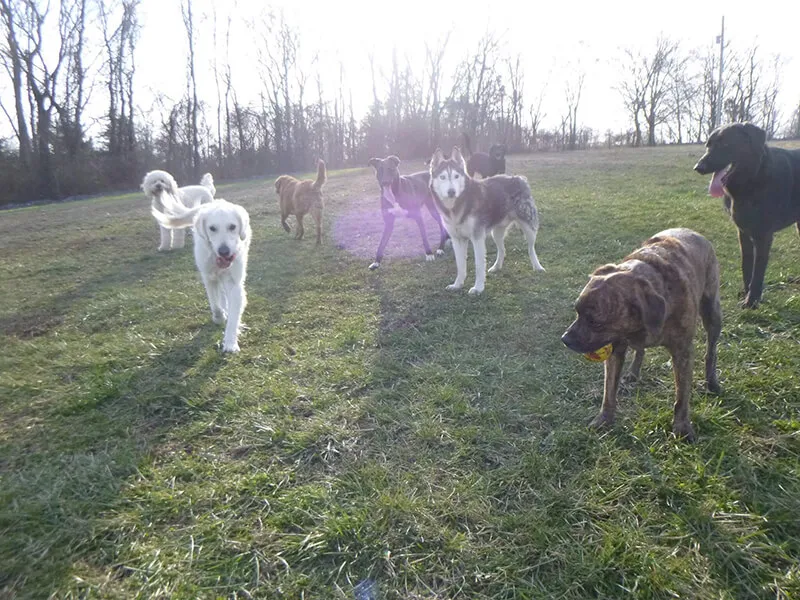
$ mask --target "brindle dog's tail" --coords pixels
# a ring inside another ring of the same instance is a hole
[[[467,133],[463,132],[464,145],[465,153],[465,158],[469,158],[472,154],[471,140]]]
[[[326,167],[324,162],[321,158],[318,161],[318,171],[317,178],[313,185],[313,189],[317,190],[321,189],[324,184],[326,183],[327,179]]]

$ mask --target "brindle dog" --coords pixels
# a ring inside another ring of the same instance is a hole
[[[707,390],[719,394],[720,388],[716,371],[717,347],[722,321],[719,292],[719,265],[712,246],[703,236],[689,229],[677,228],[663,231],[648,240],[619,264],[609,264],[596,269],[576,302],[577,317],[561,338],[563,342],[570,349],[580,353],[589,353],[611,343],[613,350],[605,365],[604,396],[600,412],[591,423],[592,428],[613,423],[615,415],[618,388],[627,348],[634,348],[635,356],[631,370],[631,377],[637,379],[646,347],[665,346],[672,357],[675,388],[673,432],[693,442],[695,436],[689,417],[689,403],[692,386],[693,340],[699,314],[707,334],[705,370]]]
[[[400,159],[396,156],[392,155],[384,159],[372,157],[368,162],[374,169],[381,192],[381,212],[384,223],[384,230],[377,251],[375,260],[369,267],[370,271],[379,268],[387,245],[393,231],[395,219],[399,217],[408,217],[417,223],[422,239],[427,261],[431,261],[435,258],[428,241],[426,230],[422,217],[421,208],[425,206],[440,228],[440,243],[435,255],[443,255],[446,242],[449,237],[445,229],[440,215],[434,203],[429,186],[430,175],[428,171],[414,173],[409,175],[401,175],[399,171]]]

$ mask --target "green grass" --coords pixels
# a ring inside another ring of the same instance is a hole
[[[699,146],[513,157],[509,169],[528,176],[542,215],[538,254],[547,272],[533,275],[519,231],[509,235],[506,271],[489,279],[482,297],[444,291],[456,274],[452,254],[426,265],[413,223],[399,224],[382,269],[367,271],[381,232],[373,176],[368,169],[330,174],[325,243],[296,242],[280,228],[271,180],[219,187],[219,195],[249,208],[254,231],[242,352],[232,357],[220,353],[221,328],[213,325],[189,249],[156,254],[158,235],[144,198],[137,195],[0,212],[0,598],[350,598],[369,584],[380,599],[641,598],[800,598],[800,240],[793,229],[778,234],[767,274],[765,302],[756,312],[738,309],[739,272],[735,230],[717,201],[705,196],[707,181],[691,172]],[[594,266],[619,259],[654,232],[676,225],[692,227],[713,241],[722,265],[724,326],[719,358],[724,393],[719,398],[701,392],[702,335],[698,333],[692,416],[699,443],[687,445],[670,436],[673,387],[667,353],[648,351],[641,384],[623,395],[616,427],[600,434],[585,429],[601,400],[602,368],[566,351],[558,339],[572,318],[572,304]]]

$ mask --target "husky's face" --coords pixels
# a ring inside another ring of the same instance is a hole
[[[458,147],[454,147],[449,159],[445,159],[440,149],[437,149],[430,163],[431,181],[431,189],[446,206],[451,206],[462,194],[467,186],[466,165]]]
[[[382,197],[386,198],[391,204],[396,204],[396,200],[393,193],[392,188],[393,184],[400,178],[399,166],[401,161],[397,156],[392,155],[384,159],[376,158],[370,159],[369,163],[375,170],[376,178],[380,187]]]

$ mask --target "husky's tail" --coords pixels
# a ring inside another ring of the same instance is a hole
[[[321,189],[324,184],[326,183],[327,179],[326,165],[322,159],[318,159],[318,167],[317,178],[313,185],[313,189],[317,190]]]
[[[197,215],[204,205],[200,204],[193,208],[188,208],[180,202],[171,194],[164,192],[158,198],[158,204],[155,199],[151,204],[151,213],[158,222],[165,227],[172,229],[180,229],[192,226]]]
[[[214,197],[216,193],[216,189],[214,185],[214,181],[213,176],[209,173],[205,173],[202,177],[200,181],[200,185],[205,186],[211,193]]]
[[[466,132],[463,132],[464,146],[465,153],[464,151],[465,158],[469,158],[472,154],[471,142],[470,138]]]

